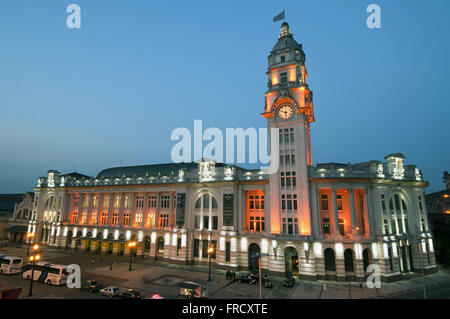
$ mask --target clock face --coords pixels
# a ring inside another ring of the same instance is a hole
[[[286,120],[292,117],[293,113],[293,111],[292,107],[288,105],[283,105],[285,106],[281,106],[278,111],[278,115],[281,119]]]

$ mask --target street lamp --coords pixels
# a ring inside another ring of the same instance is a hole
[[[130,258],[129,271],[132,271],[132,260],[133,252],[132,248],[136,247],[137,243],[134,241],[130,241],[132,242],[128,242],[128,246],[129,250]]]
[[[363,282],[364,270],[364,266],[360,267],[359,263],[357,263],[358,268],[361,268],[360,281],[360,288],[363,288]],[[355,238],[355,242],[358,242],[359,236],[359,229],[361,228],[357,227],[354,226],[352,227]],[[360,244],[360,250],[362,254],[362,250],[361,243]],[[364,261],[363,262],[364,264]]]
[[[212,255],[214,252],[214,246],[212,245],[210,245],[207,251],[208,252],[209,262],[209,270],[208,281],[212,281],[211,276],[211,259]]]
[[[422,253],[422,243],[420,239],[420,238],[417,239],[418,243],[419,253],[420,255],[422,275],[422,281],[424,293],[424,299],[427,299],[427,295],[425,282],[424,271],[424,265]]]
[[[29,256],[30,248],[33,235],[32,233],[27,233],[26,238],[27,236],[28,241],[27,256]]]
[[[34,279],[34,275],[35,265],[37,261],[39,261],[41,256],[38,253],[39,248],[40,248],[38,244],[34,244],[32,248],[33,248],[33,252],[31,256],[29,258],[30,263],[31,261],[32,267],[32,271],[29,290],[28,296],[32,296],[32,288]]]

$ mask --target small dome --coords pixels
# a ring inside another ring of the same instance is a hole
[[[299,49],[300,47],[296,40],[294,40],[293,36],[290,32],[290,28],[288,23],[287,22],[283,22],[280,29],[280,33],[279,38],[272,50],[272,52],[285,49],[287,48],[292,49]]]

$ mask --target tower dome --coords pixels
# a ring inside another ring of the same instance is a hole
[[[290,32],[290,28],[288,22],[283,22],[280,29],[280,34],[277,42],[272,49],[269,59],[268,63],[270,68],[276,66],[285,62],[300,62],[300,64],[303,64],[305,60],[305,56],[302,49],[302,45],[298,43]],[[283,56],[285,58],[280,58]]]

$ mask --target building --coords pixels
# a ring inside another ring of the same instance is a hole
[[[304,51],[291,34],[288,23],[283,23],[279,37],[268,58],[268,89],[265,94],[265,104],[262,116],[267,119],[268,130],[279,128],[280,169],[276,174],[266,175],[263,171],[247,169],[203,159],[198,162],[111,168],[103,170],[94,178],[75,174],[62,175],[53,169],[38,180],[32,218],[29,227],[38,241],[49,246],[92,251],[108,254],[128,254],[127,241],[137,241],[137,254],[142,257],[184,264],[208,264],[208,246],[214,248],[211,254],[214,267],[237,270],[257,269],[260,257],[262,269],[278,275],[291,274],[302,279],[358,280],[369,273],[369,264],[379,265],[383,281],[400,280],[423,265],[427,273],[436,271],[432,237],[429,231],[425,201],[425,182],[418,167],[405,164],[405,157],[399,153],[386,156],[384,161],[371,161],[353,164],[330,163],[313,166],[310,141],[311,125],[314,121],[313,94],[308,85]]]
[[[430,228],[435,239],[436,253],[436,259],[441,263],[450,264],[450,175],[445,171],[443,175],[443,180],[447,189],[426,195],[427,209],[429,216]]]
[[[29,192],[24,194],[4,194],[0,195],[0,239],[11,241],[9,242],[21,243],[25,241],[25,235],[27,231],[29,222],[31,216],[32,206],[34,194]]]

